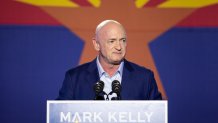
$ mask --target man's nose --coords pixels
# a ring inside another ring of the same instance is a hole
[[[116,47],[114,47],[118,50],[121,50],[122,48],[121,43],[118,41],[117,40]]]

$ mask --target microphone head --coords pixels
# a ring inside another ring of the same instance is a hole
[[[95,99],[96,100],[105,100],[104,96],[102,95],[103,96],[98,95],[100,96],[96,96]]]
[[[112,83],[112,91],[115,93],[120,94],[121,90],[121,85],[119,81],[118,80],[114,80]]]
[[[102,92],[104,88],[104,82],[102,81],[98,81],[94,86],[94,90],[96,94],[98,94]]]

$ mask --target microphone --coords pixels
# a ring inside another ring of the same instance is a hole
[[[116,93],[117,95],[117,97],[114,97],[110,100],[121,100],[121,95],[120,95],[122,87],[121,86],[120,82],[118,80],[114,80],[112,83],[112,92]]]
[[[104,88],[104,82],[100,80],[100,81],[97,82],[94,86],[95,97],[94,100],[104,100],[104,96],[99,94],[102,93]]]

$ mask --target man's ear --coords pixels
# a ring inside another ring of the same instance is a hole
[[[92,40],[95,50],[98,51],[100,50],[99,41],[98,43],[94,37]]]

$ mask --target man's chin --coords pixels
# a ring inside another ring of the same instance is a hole
[[[115,65],[119,65],[122,61],[124,59],[120,59],[118,60],[114,60],[112,63]]]

